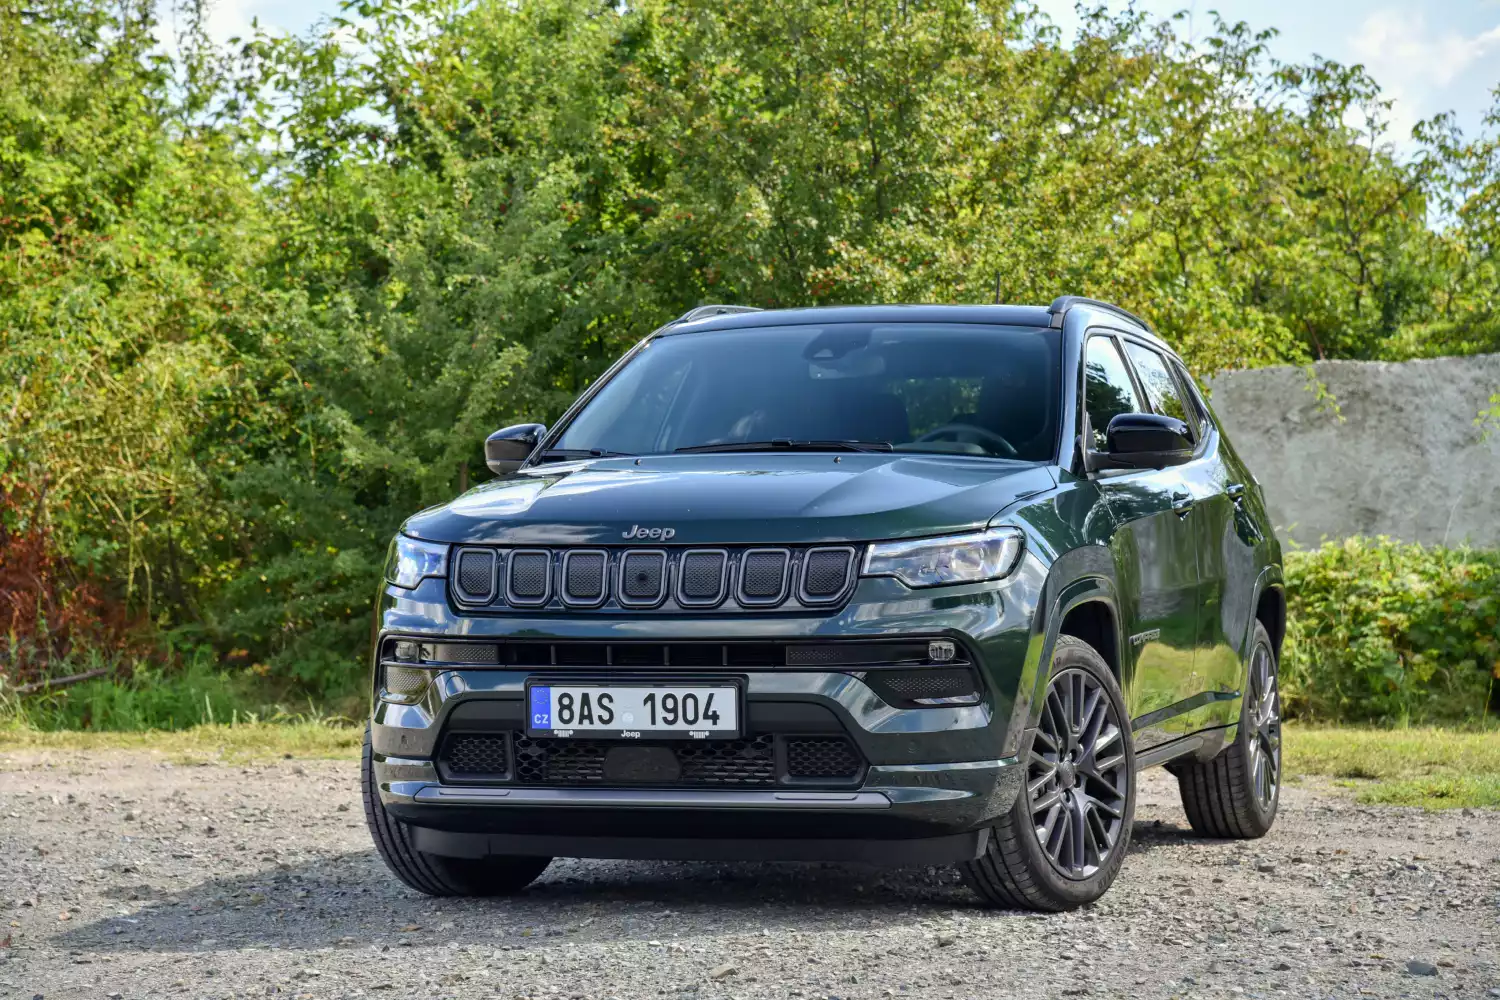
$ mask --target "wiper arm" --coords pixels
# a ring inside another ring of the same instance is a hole
[[[833,451],[888,452],[893,450],[893,445],[887,441],[773,439],[768,441],[746,442],[728,442],[684,447],[675,449],[676,453],[746,452],[755,451]]]
[[[539,462],[562,461],[575,459],[592,458],[632,457],[631,453],[619,452],[601,449],[550,449],[541,453],[538,459]]]

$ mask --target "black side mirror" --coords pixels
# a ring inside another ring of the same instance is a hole
[[[546,431],[546,427],[540,424],[528,423],[509,426],[490,434],[485,442],[485,454],[487,467],[497,475],[514,472],[534,450]]]
[[[1111,418],[1106,431],[1106,454],[1097,457],[1104,460],[1098,466],[1105,468],[1159,468],[1184,464],[1193,458],[1194,447],[1188,426],[1182,420],[1164,415],[1143,413],[1121,413]]]

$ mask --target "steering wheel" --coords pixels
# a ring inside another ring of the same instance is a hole
[[[1001,448],[1001,454],[1008,457],[1018,457],[1018,452],[1010,442],[1000,435],[984,428],[973,425],[957,423],[950,423],[934,429],[916,439],[917,443],[948,440],[979,445],[988,444]]]

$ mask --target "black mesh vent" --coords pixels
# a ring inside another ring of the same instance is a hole
[[[866,682],[889,703],[900,705],[922,699],[945,698],[969,698],[978,696],[978,680],[971,669],[962,668],[928,668],[912,670],[895,670],[873,671],[866,675]]]
[[[741,597],[752,603],[774,603],[783,597],[788,556],[784,550],[750,550],[743,558],[740,585]]]
[[[491,601],[494,596],[495,564],[496,558],[494,552],[479,550],[465,550],[460,552],[457,563],[456,578],[459,595],[462,599],[471,603],[479,603]]]
[[[664,595],[665,569],[665,555],[660,552],[627,552],[621,559],[621,593],[622,603],[641,605],[656,604]]]
[[[693,551],[683,555],[681,565],[680,595],[685,601],[697,604],[714,604],[723,597],[724,572],[728,555],[721,551]]]
[[[529,603],[542,603],[548,595],[551,558],[548,552],[527,550],[512,553],[510,558],[509,577],[509,596],[514,601]]]
[[[802,577],[802,591],[804,596],[813,600],[829,600],[837,597],[843,590],[847,582],[852,555],[850,551],[843,549],[823,549],[810,551],[805,558]]]
[[[508,771],[508,739],[506,733],[494,734],[462,734],[451,736],[447,740],[443,759],[447,771],[455,776],[469,778],[485,776],[505,776]]]
[[[806,737],[786,739],[787,772],[790,777],[801,778],[834,778],[851,779],[858,774],[862,766],[860,757],[848,739],[843,737]]]
[[[516,781],[529,784],[585,785],[606,783],[606,756],[612,748],[661,748],[674,754],[681,774],[671,785],[727,787],[771,786],[776,783],[774,737],[763,735],[752,738],[735,740],[674,743],[621,743],[617,741],[516,737]]]
[[[606,555],[602,552],[583,551],[571,553],[565,559],[564,596],[573,602],[587,604],[597,603],[603,600],[605,587]]]

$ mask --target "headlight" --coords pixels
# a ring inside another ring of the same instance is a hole
[[[863,572],[867,576],[891,576],[914,588],[987,581],[1003,578],[1013,570],[1023,549],[1023,536],[1018,528],[1000,527],[976,533],[873,544],[867,551]]]
[[[446,576],[446,565],[447,545],[423,541],[398,534],[389,547],[385,570],[385,579],[396,586],[408,589],[415,588],[423,578]]]

